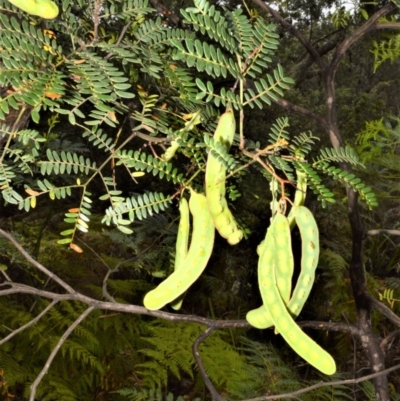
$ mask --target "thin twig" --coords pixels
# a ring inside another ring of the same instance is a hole
[[[49,356],[42,370],[32,384],[30,388],[31,389],[30,394],[29,401],[34,401],[37,388],[44,376],[48,371],[52,362],[62,345],[75,328],[93,311],[94,307],[89,307],[77,318],[65,332],[60,339]]]
[[[395,331],[391,333],[382,340],[380,344],[380,347],[383,352],[386,353],[385,348],[388,346],[389,342],[395,341],[394,340],[395,338],[400,336],[400,330],[395,330]]]
[[[74,289],[45,267],[34,259],[19,243],[12,235],[1,229],[0,230],[0,235],[9,240],[25,258],[25,259],[40,271],[49,277],[56,282],[68,292],[72,294],[77,293]]]
[[[368,294],[367,293],[366,297],[369,301],[372,307],[379,311],[385,316],[394,324],[400,327],[400,317],[395,314],[391,309],[375,298]]]
[[[211,326],[206,329],[195,341],[193,344],[192,349],[193,354],[205,384],[211,394],[213,401],[226,401],[226,399],[219,394],[212,383],[206,371],[198,349],[202,341],[204,341],[216,328]]]
[[[384,234],[391,235],[400,236],[400,230],[382,229],[376,229],[372,230],[368,230],[366,233],[367,236],[370,236]]]
[[[1,340],[0,341],[0,345],[4,344],[6,342],[17,334],[21,332],[27,328],[35,324],[54,306],[58,303],[58,300],[53,300],[42,312],[33,319],[24,325],[15,330],[14,330],[7,336]]]
[[[368,375],[359,378],[353,379],[341,380],[329,382],[321,382],[311,386],[289,393],[277,395],[263,396],[245,400],[246,401],[254,401],[275,400],[285,398],[294,398],[299,395],[306,393],[319,388],[323,387],[354,384],[360,383],[380,376],[382,375],[386,375],[391,372],[400,369],[400,364],[387,369]]]

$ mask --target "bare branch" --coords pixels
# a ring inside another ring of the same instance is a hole
[[[389,346],[388,345],[389,343],[394,341],[396,338],[400,336],[400,330],[397,330],[391,333],[382,340],[380,344],[380,348],[381,348],[383,352],[385,352],[385,348]]]
[[[42,312],[33,319],[24,325],[15,330],[14,330],[7,336],[1,340],[0,341],[0,345],[4,344],[6,342],[17,334],[21,332],[27,328],[35,324],[54,306],[59,302],[57,300],[53,300]]]
[[[376,24],[375,30],[376,29],[392,29],[396,30],[400,29],[400,22],[386,22],[384,23],[380,23]]]
[[[275,400],[285,398],[294,398],[299,395],[306,393],[319,388],[331,386],[332,387],[340,385],[347,385],[360,383],[380,376],[385,375],[396,370],[400,369],[400,364],[384,370],[358,378],[354,379],[343,380],[328,382],[321,382],[311,386],[290,393],[277,395],[263,396],[251,399],[244,400],[246,401],[254,401]]]
[[[296,323],[301,327],[307,327],[319,330],[348,333],[350,334],[360,336],[360,331],[356,325],[351,324],[347,323],[332,322],[314,321],[302,321]]]
[[[200,371],[202,377],[206,386],[210,392],[213,400],[222,401],[226,401],[226,399],[220,395],[213,385],[206,371],[198,350],[199,346],[215,329],[215,327],[209,327],[194,341],[192,348],[193,354]]]
[[[371,16],[362,26],[357,29],[338,46],[333,57],[332,61],[330,65],[330,70],[329,75],[333,78],[340,62],[343,58],[349,48],[357,41],[367,33],[375,29],[377,29],[378,25],[377,21],[381,18],[397,8],[397,5],[391,2],[384,6]],[[378,24],[383,26],[386,26],[386,24]]]
[[[370,295],[368,293],[367,298],[373,307],[378,310],[385,316],[394,324],[400,327],[400,317],[395,314],[392,310],[381,302]]]
[[[251,328],[252,326],[245,320],[215,320],[198,316],[158,311],[151,311],[142,306],[110,302],[106,302],[94,299],[77,292],[73,294],[59,294],[16,283],[1,283],[0,288],[6,286],[11,288],[0,290],[0,295],[25,294],[29,294],[55,300],[60,301],[79,301],[88,305],[96,309],[109,310],[132,314],[140,314],[163,319],[170,321],[184,321],[198,323],[207,326],[212,326],[216,328]]]
[[[288,31],[295,37],[297,38],[304,47],[309,53],[313,59],[319,66],[320,69],[323,70],[325,69],[325,64],[317,50],[312,45],[308,39],[290,23],[283,18],[279,13],[279,12],[270,7],[264,2],[261,0],[253,0],[253,3],[259,6],[263,10],[267,12]]]
[[[318,115],[307,109],[300,106],[294,104],[286,100],[282,99],[278,99],[277,104],[281,106],[286,109],[286,110],[295,112],[295,113],[303,116],[315,121],[316,122],[321,126],[326,129],[327,129],[327,124],[326,120]]]
[[[30,387],[31,389],[30,394],[29,401],[35,401],[35,396],[37,388],[44,376],[47,372],[52,362],[62,345],[75,328],[93,311],[94,307],[89,307],[77,318],[65,332],[62,336],[49,356],[42,370]]]
[[[370,236],[384,234],[391,235],[400,236],[400,230],[382,229],[376,229],[372,230],[368,230],[366,233],[367,236]]]
[[[25,259],[43,273],[56,282],[68,292],[72,294],[76,293],[76,291],[56,275],[50,271],[32,257],[29,254],[18,242],[12,235],[8,233],[1,229],[0,230],[0,235],[9,240],[25,258]]]

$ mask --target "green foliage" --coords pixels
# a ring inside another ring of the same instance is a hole
[[[154,321],[148,325],[149,335],[143,338],[147,346],[141,349],[140,353],[146,356],[147,361],[136,365],[145,387],[155,389],[166,385],[171,374],[179,380],[185,375],[195,380],[197,389],[201,389],[203,385],[191,351],[191,346],[203,330],[198,324]],[[257,376],[253,369],[246,363],[246,359],[227,340],[228,338],[223,332],[217,331],[200,346],[199,351],[208,375],[218,390],[227,392],[233,396],[243,398],[253,393],[258,381]]]
[[[375,72],[384,62],[389,61],[393,62],[400,57],[400,35],[393,35],[387,39],[379,41],[373,41],[373,49],[371,50],[374,56],[375,61],[374,68]]]
[[[72,334],[64,343],[59,354],[52,363],[52,367],[39,386],[37,396],[47,400],[82,400],[94,398],[96,392],[107,391],[120,387],[122,383],[130,384],[124,375],[133,367],[130,354],[139,343],[138,330],[140,326],[140,319],[118,315],[110,315],[97,311],[91,314]],[[43,367],[48,356],[58,340],[60,335],[77,317],[83,311],[82,307],[75,303],[64,302],[52,308],[46,317],[8,342],[0,350],[0,363],[11,394],[20,386],[24,386],[26,397],[29,392],[29,386]],[[25,311],[20,304],[1,302],[0,307],[4,325],[1,329],[2,338],[8,334],[8,329],[14,329],[29,321],[46,306],[46,302],[36,303],[32,298],[27,304]]]
[[[247,16],[243,8],[220,9],[204,0],[196,0],[193,7],[181,11],[189,30],[170,27],[145,0],[107,1],[97,8],[94,1],[63,1],[59,18],[46,23],[45,30],[33,16],[28,22],[23,13],[0,14],[0,85],[8,89],[0,100],[0,119],[6,119],[16,112],[20,118],[24,110],[30,110],[35,129],[17,130],[14,120],[1,127],[0,188],[4,201],[28,212],[42,202],[52,205],[54,200],[62,200],[65,216],[59,244],[69,244],[74,251],[82,251],[76,241],[87,240],[96,222],[96,211],[103,211],[102,223],[115,226],[120,230],[105,233],[109,244],[95,238],[100,245],[96,255],[110,269],[116,266],[121,275],[108,279],[107,290],[119,302],[141,303],[143,293],[150,285],[147,278],[164,276],[170,269],[175,227],[166,216],[174,199],[187,187],[202,188],[205,161],[209,151],[217,155],[236,180],[251,164],[259,163],[267,180],[287,180],[281,187],[295,185],[295,168],[306,174],[309,186],[323,205],[334,200],[334,194],[322,182],[322,173],[356,190],[371,208],[376,204],[373,194],[359,179],[333,165],[339,163],[361,164],[350,149],[325,149],[309,163],[306,159],[315,148],[316,136],[304,133],[292,135],[287,118],[278,118],[263,137],[264,143],[243,140],[247,126],[239,127],[239,146],[229,153],[211,139],[222,106],[231,106],[242,113],[248,107],[261,109],[282,98],[293,82],[276,62],[279,37],[275,27],[252,15]],[[123,315],[102,314],[98,311],[89,316],[65,343],[36,395],[43,400],[86,400],[122,387],[128,388],[119,394],[132,399],[142,398],[172,401],[173,395],[160,392],[177,380],[192,379],[198,391],[203,385],[190,351],[191,346],[202,330],[195,324],[150,323]],[[239,351],[225,335],[217,331],[200,348],[207,372],[217,388],[233,397],[250,397],[257,391],[289,391],[304,385],[273,350],[252,342]],[[8,384],[14,389],[25,385],[25,395],[62,333],[82,311],[82,307],[73,303],[61,303],[52,309],[48,320],[40,322],[0,349],[0,369],[4,369]],[[74,259],[51,246],[53,239],[44,241],[42,259],[53,265],[55,260],[64,260],[55,270],[102,298],[100,278],[105,274],[92,259]],[[7,299],[0,306],[3,324],[0,330],[2,335],[31,319],[48,304],[29,299],[19,302]],[[332,390],[322,389],[315,393],[318,399],[346,399],[341,387]],[[223,304],[240,305],[238,293],[225,291],[217,300]],[[1,243],[1,254],[25,267],[25,263],[15,257],[7,243]],[[177,146],[172,162],[161,156],[174,141]],[[234,184],[229,184],[231,199],[241,196]],[[42,279],[26,269],[28,279],[40,284]],[[344,271],[331,281],[344,287]],[[221,290],[221,279],[209,278],[213,285]],[[0,0],[0,8],[10,10],[8,2]],[[203,297],[202,303],[212,308],[212,301]],[[86,262],[90,269],[75,269]]]
[[[309,381],[305,381],[295,374],[290,364],[284,362],[284,360],[277,351],[271,344],[264,344],[244,338],[242,338],[242,350],[246,353],[249,363],[256,368],[262,380],[262,389],[259,393],[279,394],[292,392],[298,390],[314,383]],[[353,399],[348,390],[344,385],[339,386],[327,387],[321,387],[315,390],[301,395],[301,400],[335,400],[340,401]],[[340,375],[336,374],[331,379],[332,381],[336,380],[340,380]],[[291,364],[296,363],[291,357]]]
[[[184,401],[184,399],[181,395],[175,398],[173,394],[169,393],[166,395],[164,395],[159,387],[157,390],[149,389],[151,390],[138,390],[134,388],[125,388],[116,392],[129,400],[134,401],[146,399],[144,400],[149,401]],[[200,401],[200,398],[196,398],[192,401]]]
[[[241,110],[246,106],[261,108],[282,96],[292,83],[279,64],[272,70],[272,60],[279,42],[274,25],[268,25],[260,17],[253,20],[245,15],[242,8],[221,11],[204,0],[196,0],[193,7],[181,12],[186,22],[192,29],[171,29],[159,18],[150,18],[152,10],[144,0],[133,0],[127,3],[109,2],[99,13],[99,28],[92,42],[86,40],[91,35],[92,9],[82,4],[80,17],[76,18],[74,5],[63,3],[59,19],[48,22],[49,30],[43,30],[23,20],[1,14],[0,41],[4,48],[0,84],[14,88],[0,102],[3,117],[23,103],[31,107],[33,119],[38,123],[41,111],[53,116],[48,129],[59,128],[64,115],[76,133],[74,143],[90,146],[90,156],[68,150],[66,141],[58,150],[47,146],[44,137],[32,130],[17,133],[18,140],[14,145],[12,139],[16,133],[6,127],[2,130],[8,138],[0,164],[0,183],[4,200],[26,211],[36,207],[37,200],[47,195],[51,200],[81,197],[66,214],[65,221],[74,226],[62,232],[61,244],[69,244],[74,250],[79,250],[74,240],[77,231],[88,232],[93,198],[90,194],[94,182],[100,178],[105,191],[98,199],[107,203],[103,223],[113,224],[126,234],[132,233],[131,222],[164,211],[175,196],[152,190],[125,191],[121,184],[125,173],[129,173],[132,186],[144,173],[183,187],[197,184],[195,179],[204,167],[207,151],[215,152],[234,176],[245,167],[249,157],[236,158],[230,155],[209,137],[209,130],[214,130],[218,113],[212,106],[229,105]],[[326,150],[312,166],[305,163],[304,158],[314,145],[314,136],[302,134],[290,141],[288,119],[280,118],[270,128],[268,153],[262,155],[272,169],[267,175],[268,180],[280,170],[290,182],[294,182],[293,165],[308,174],[310,186],[324,204],[333,200],[333,194],[323,185],[316,168],[358,191],[370,207],[375,205],[373,194],[358,179],[329,164],[333,162],[356,162],[354,152]],[[142,138],[157,137],[159,145],[172,141],[169,155],[160,158],[156,152],[130,145],[137,135]],[[136,22],[126,31],[122,42],[113,38],[106,40],[99,34],[123,27],[118,22],[129,16]],[[185,176],[183,163],[169,161],[176,152],[193,165],[193,174]],[[218,92],[214,87],[220,77],[237,80],[229,91],[223,85]],[[19,183],[27,174],[34,175],[24,190],[29,195],[23,198]],[[288,147],[291,154],[289,158],[281,157],[280,150]],[[131,135],[124,134],[124,123],[119,121],[129,121]],[[61,136],[56,131],[47,138]],[[161,89],[156,93],[153,89],[154,85]]]

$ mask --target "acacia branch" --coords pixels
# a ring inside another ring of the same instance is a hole
[[[297,323],[301,327],[307,327],[312,328],[318,330],[323,330],[328,331],[349,333],[350,334],[360,336],[360,330],[356,325],[347,323],[334,322],[312,321],[302,321]]]
[[[106,302],[89,297],[76,291],[74,294],[59,294],[16,283],[1,283],[0,288],[6,286],[11,288],[0,290],[0,296],[4,295],[23,294],[28,294],[59,301],[78,301],[96,309],[107,310],[131,314],[138,314],[150,316],[163,319],[168,321],[185,322],[190,322],[202,324],[208,326],[212,326],[216,328],[251,328],[252,326],[245,320],[215,320],[193,315],[189,315],[159,311],[151,311],[142,306],[112,302]]]
[[[327,129],[328,125],[327,126],[327,121],[322,117],[314,113],[308,109],[304,108],[284,99],[281,98],[276,101],[276,103],[288,111],[290,111],[294,112],[299,115],[303,116],[315,121],[316,122],[323,128]]]

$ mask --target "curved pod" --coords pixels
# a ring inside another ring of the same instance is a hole
[[[304,204],[306,196],[307,186],[307,177],[305,173],[298,170],[296,170],[296,174],[297,178],[295,195],[294,198],[293,205],[289,213],[288,218],[291,230],[294,227],[295,223],[294,215],[294,211],[296,206],[301,206]]]
[[[189,204],[190,211],[193,217],[193,229],[190,247],[186,256],[183,260],[179,269],[175,271],[166,279],[162,282],[153,290],[147,293],[144,298],[144,306],[150,310],[156,310],[160,309],[180,296],[195,282],[204,270],[207,264],[212,252],[214,242],[215,232],[213,221],[207,207],[207,201],[204,195],[191,191],[191,195]]]
[[[190,219],[189,206],[187,201],[183,196],[179,203],[180,218],[177,237],[175,251],[176,249],[175,256],[174,271],[179,270],[183,266],[183,262],[187,255],[190,230]],[[175,310],[179,310],[182,305],[184,294],[183,294],[171,303],[171,307]]]
[[[206,168],[206,176],[205,181],[207,202],[209,210],[214,222],[215,227],[221,236],[227,240],[232,245],[237,244],[243,237],[243,233],[238,226],[229,208],[225,198],[226,188],[225,184],[226,174],[226,169],[223,163],[211,152],[208,156]],[[214,141],[219,142],[225,146],[228,151],[234,139],[236,125],[233,110],[229,108],[220,118],[214,136]]]
[[[278,220],[275,222],[276,228],[280,234],[277,240],[279,240],[279,245],[275,250],[275,257],[279,259],[281,263],[276,266],[276,284],[280,294],[285,304],[288,304],[291,293],[291,287],[294,268],[294,261],[292,251],[291,236],[288,218],[279,213],[273,218]],[[263,305],[257,309],[248,312],[246,316],[247,321],[253,326],[257,328],[264,329],[272,326],[273,324],[267,308]],[[267,238],[258,246],[257,251],[261,257],[267,246],[267,240],[272,240]]]
[[[293,217],[299,228],[302,241],[301,270],[295,287],[287,307],[293,317],[298,316],[309,296],[315,279],[315,272],[318,264],[319,256],[319,233],[317,224],[313,215],[305,206],[293,207]],[[246,316],[247,321],[253,326],[260,329],[270,328],[273,324],[269,311],[263,305],[256,309],[249,311]]]
[[[276,256],[276,249],[279,249],[280,243],[280,232],[278,229],[280,221],[287,218],[278,214],[274,219],[267,233],[266,244],[259,259],[258,270],[260,288],[263,302],[268,311],[275,326],[285,340],[297,354],[324,374],[331,375],[336,372],[336,365],[331,355],[324,350],[314,341],[304,333],[291,317],[281,297],[276,284],[276,268],[281,262]]]

